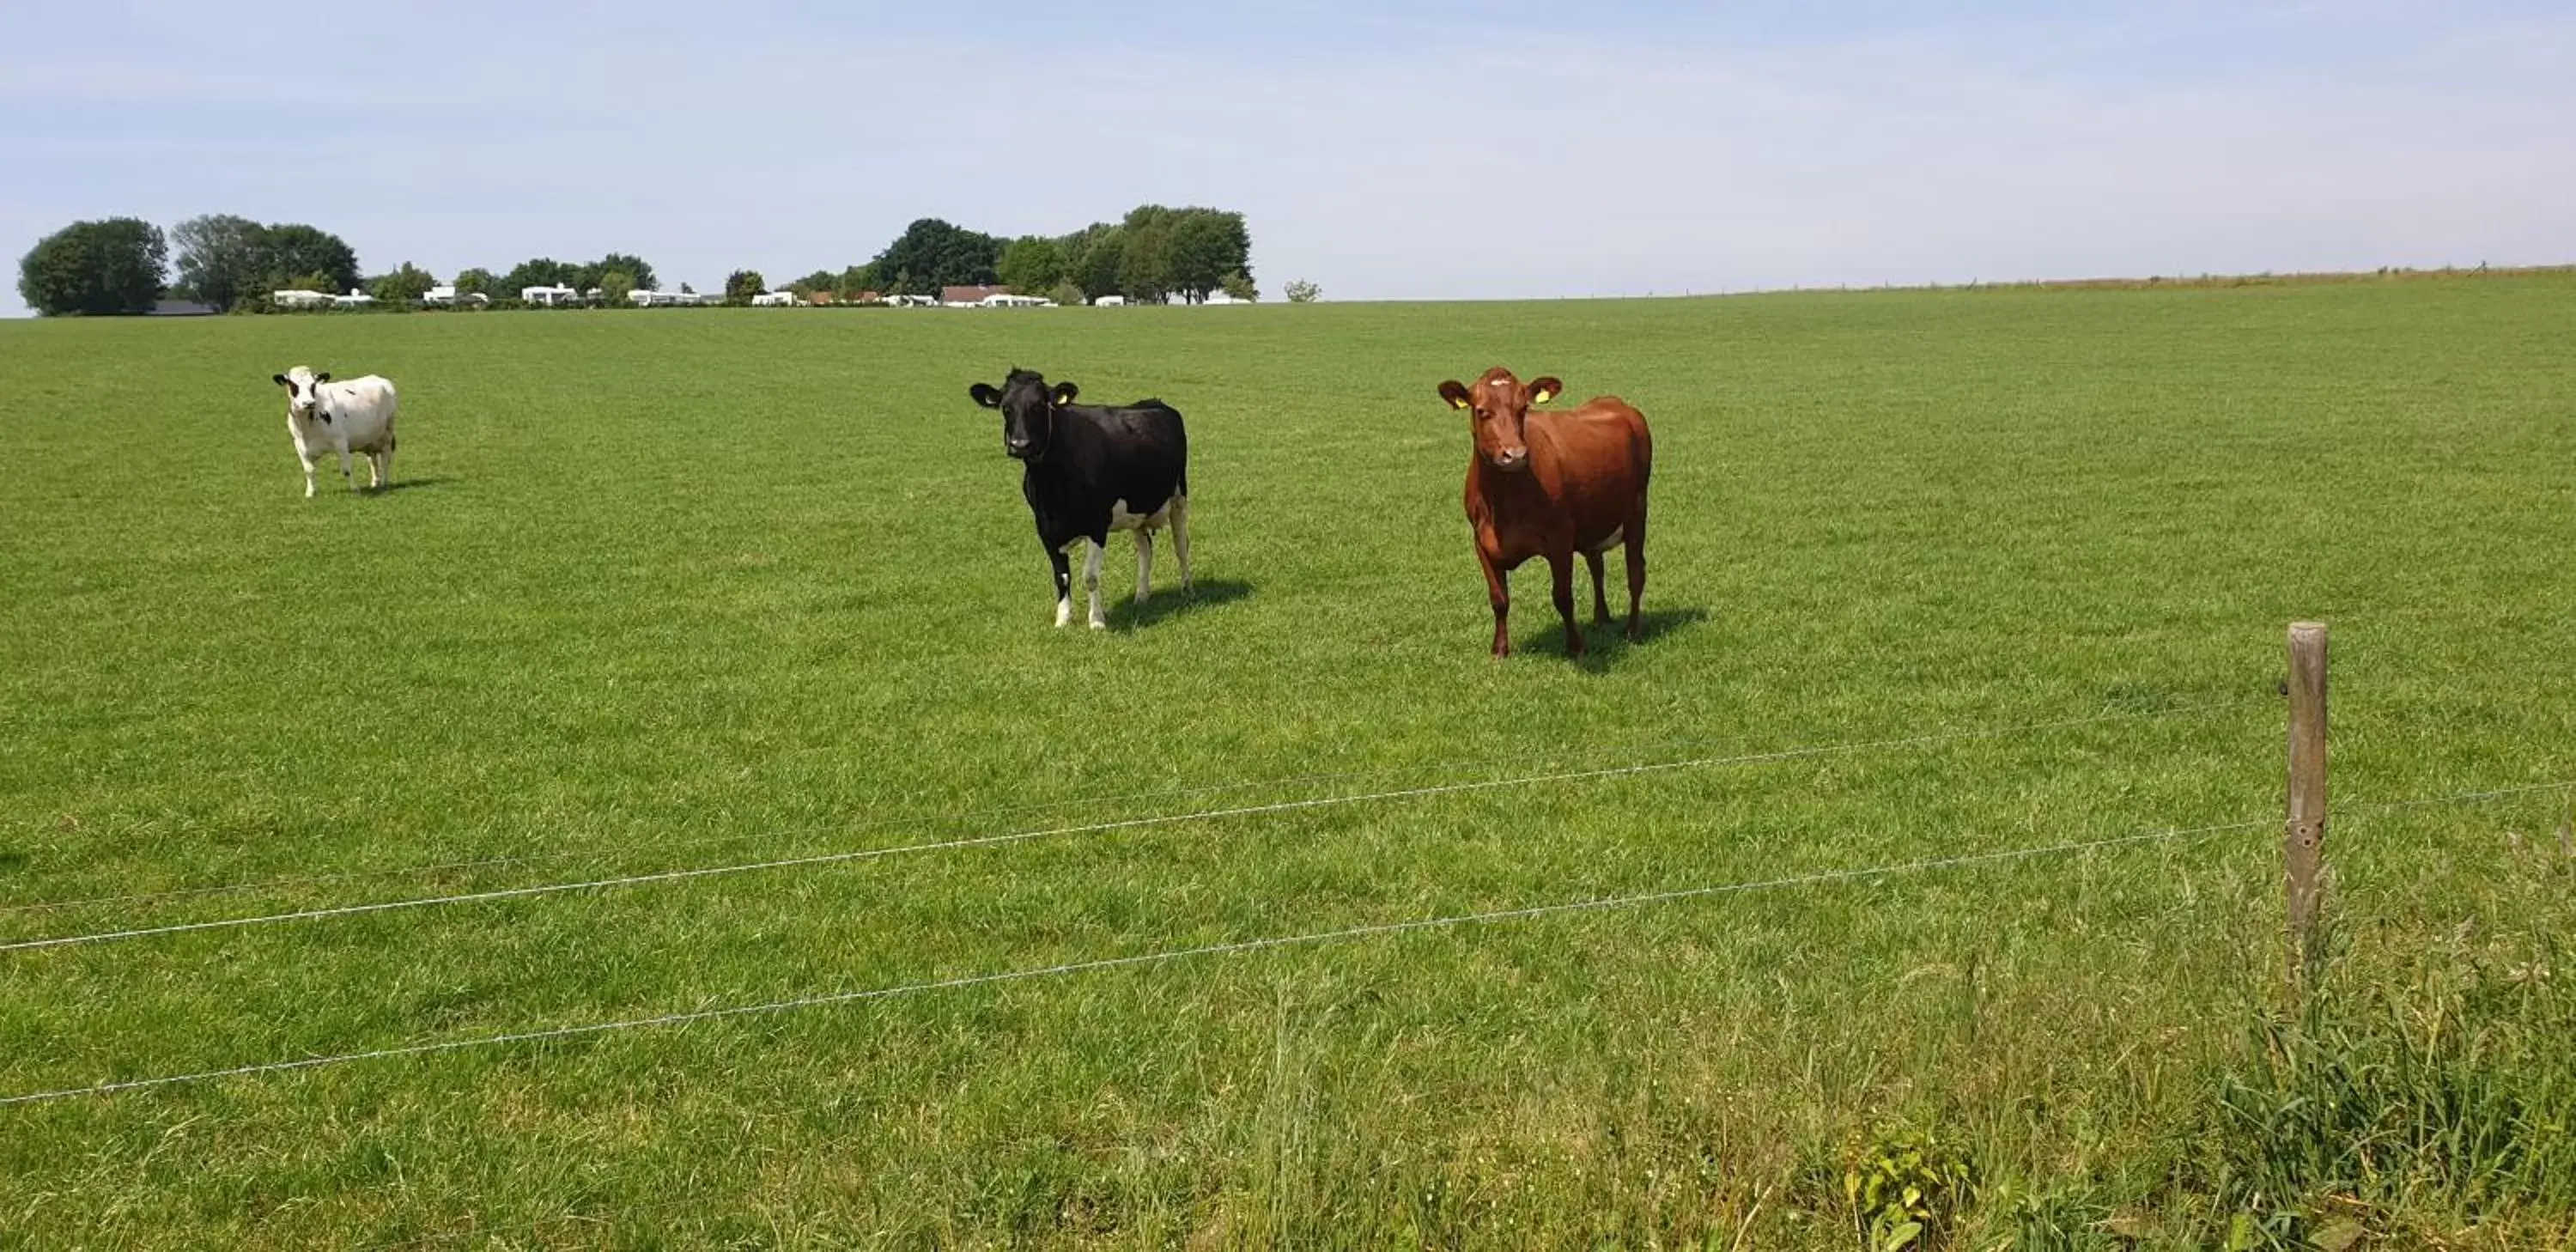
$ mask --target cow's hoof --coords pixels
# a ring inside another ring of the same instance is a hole
[[[1090,630],[1101,631],[1105,631],[1108,624],[1102,620],[1095,620],[1088,623]]]

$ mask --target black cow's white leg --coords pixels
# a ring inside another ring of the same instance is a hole
[[[1066,552],[1061,549],[1051,549],[1048,554],[1051,562],[1055,589],[1057,594],[1055,624],[1060,629],[1069,623],[1071,612],[1071,580],[1070,563]]]
[[[1103,542],[1091,541],[1089,546],[1084,573],[1085,588],[1087,593],[1088,625],[1096,630],[1106,629],[1107,624],[1100,592],[1100,577],[1105,549]]]
[[[1189,552],[1187,521],[1188,501],[1186,495],[1176,495],[1169,504],[1169,514],[1175,558],[1178,564],[1181,590],[1186,593],[1193,589]]]
[[[1151,529],[1141,527],[1136,531],[1137,569],[1137,582],[1135,602],[1139,607],[1146,603],[1150,594],[1150,568],[1152,555],[1153,533]]]

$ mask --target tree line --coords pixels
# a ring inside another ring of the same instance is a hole
[[[1111,295],[1142,303],[1202,302],[1217,291],[1245,301],[1258,298],[1250,261],[1250,238],[1243,213],[1209,208],[1142,205],[1116,223],[1098,222],[1066,235],[1005,238],[967,229],[937,218],[918,219],[872,260],[840,271],[818,270],[788,285],[801,294],[828,292],[846,300],[868,293],[934,295],[947,286],[996,285],[1066,303],[1081,303]]]
[[[912,223],[872,260],[837,271],[819,270],[788,286],[802,295],[828,292],[843,300],[890,294],[935,295],[946,286],[993,285],[1076,304],[1111,295],[1141,303],[1202,302],[1218,291],[1240,300],[1256,299],[1243,214],[1210,208],[1143,205],[1115,223],[1095,223],[1067,235],[1000,238],[929,217]],[[237,215],[211,214],[181,222],[169,232],[133,217],[77,222],[43,239],[21,260],[19,291],[28,306],[45,315],[146,313],[162,298],[193,300],[223,310],[267,308],[272,290],[363,291],[386,304],[411,304],[440,284],[435,275],[407,261],[382,275],[364,275],[354,249],[335,234],[304,223],[261,223]],[[568,287],[622,306],[631,291],[658,289],[655,269],[638,255],[611,253],[588,263],[534,257],[501,274],[476,266],[455,275],[456,294],[510,301],[527,287]],[[726,299],[742,304],[766,288],[757,271],[737,270],[726,281]]]

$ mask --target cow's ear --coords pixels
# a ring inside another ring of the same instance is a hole
[[[1052,402],[1055,406],[1060,407],[1072,404],[1078,394],[1078,385],[1069,381],[1055,383],[1052,395]]]
[[[330,382],[332,377],[331,373],[325,372],[314,375],[314,381],[317,385]]]
[[[1002,401],[1002,393],[989,384],[978,382],[969,387],[969,396],[979,405],[989,408],[1000,408]]]
[[[287,386],[291,387],[292,384],[285,374],[280,373],[273,375],[273,381],[282,386]]]
[[[1454,380],[1449,380],[1440,384],[1439,393],[1453,408],[1463,410],[1471,407],[1470,393],[1464,385]]]
[[[1563,382],[1549,375],[1533,381],[1529,386],[1530,401],[1535,404],[1545,404],[1562,393],[1564,389]]]

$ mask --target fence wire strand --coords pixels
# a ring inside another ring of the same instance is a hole
[[[1604,897],[1229,942],[756,1003],[406,1045],[0,1096],[0,1107],[22,1105],[328,1067],[354,1063],[550,1041],[879,1000],[936,992],[1431,930],[1638,907],[1728,895],[1916,873],[2277,827],[2280,818],[2267,817],[2195,827],[2158,829],[2099,839],[1965,854],[1876,867],[1848,869],[1623,896]],[[2378,812],[2576,789],[2576,779],[2347,806],[2348,811]]]
[[[1423,774],[1532,760],[1562,760],[1570,756],[1667,750],[1729,741],[1696,736],[1544,753],[1517,753],[1412,765],[1320,772],[1114,794],[1101,794],[943,813],[917,813],[865,827],[880,832],[1038,812],[1353,779]],[[286,875],[207,886],[0,905],[0,916],[122,904],[143,904],[343,882],[468,871],[551,862],[598,854],[602,849],[589,847],[559,851],[429,863],[311,875]],[[2253,706],[2258,701],[2239,699],[2148,709],[2129,709],[2063,721],[1954,732],[1956,737],[1969,738],[2124,721],[2196,715]],[[654,845],[659,851],[733,845],[757,839],[818,834],[843,829],[846,823],[831,820],[766,831],[679,840]]]
[[[0,1098],[1,1107],[344,1065],[352,1063],[540,1042],[880,1000],[929,993],[1432,930],[1636,907],[1719,896],[1923,872],[2268,827],[2275,819],[2265,818],[2207,826],[2142,832],[2094,840],[1959,855],[1885,866],[1839,870],[1625,896],[1605,897],[1228,942],[739,1005],[405,1045],[11,1095]]]
[[[1340,796],[1329,796],[830,853],[435,896],[383,901],[1,942],[0,955],[195,933],[646,886],[716,877],[854,863],[899,856],[995,847],[1066,836],[1098,834],[1198,822],[1557,783],[1600,780],[1682,770],[1758,764],[2036,732],[2141,716],[2123,714],[1786,749],[1777,751],[1527,775]]]

